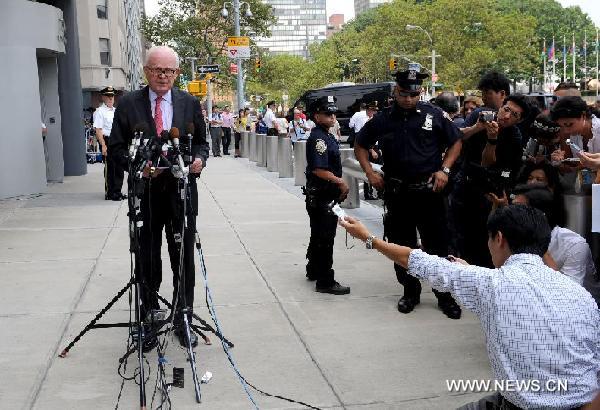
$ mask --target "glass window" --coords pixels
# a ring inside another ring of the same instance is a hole
[[[97,17],[100,19],[107,19],[107,0],[96,0],[97,4],[96,7],[97,13]]]
[[[110,40],[105,38],[99,38],[100,63],[103,65],[111,65],[110,43]]]

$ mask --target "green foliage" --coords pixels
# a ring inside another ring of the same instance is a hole
[[[224,0],[159,0],[160,9],[156,16],[144,19],[142,29],[144,36],[152,43],[159,45],[168,45],[174,48],[182,59],[183,72],[191,79],[190,65],[185,61],[185,57],[205,57],[205,61],[200,60],[197,64],[220,64],[222,73],[227,73],[230,61],[223,52],[226,48],[227,36],[234,35],[234,27],[231,7],[229,7],[229,17],[225,20],[220,14],[224,4]],[[275,21],[271,7],[259,0],[246,0],[249,5],[253,15],[249,18],[245,16],[245,6],[242,7],[241,20],[241,34],[257,36],[269,35],[269,28]],[[220,78],[230,81],[227,74],[221,74]]]
[[[388,68],[388,61],[391,55],[400,55],[400,68],[409,60],[421,63],[428,71],[431,67],[431,44],[426,34],[419,30],[406,30],[406,24],[419,25],[431,35],[436,52],[436,71],[445,88],[460,91],[474,88],[483,72],[493,69],[506,73],[511,79],[524,79],[541,75],[543,36],[549,46],[553,32],[556,38],[557,56],[562,50],[562,34],[570,37],[575,30],[577,45],[581,47],[584,27],[588,29],[588,41],[595,35],[595,29],[589,17],[577,7],[564,8],[554,0],[439,0],[431,1],[395,0],[361,14],[329,39],[310,48],[311,59],[303,62],[300,58],[270,57],[259,76],[253,79],[253,90],[270,88],[271,96],[279,96],[285,89],[292,100],[306,90],[342,80],[364,82],[392,80]],[[587,53],[593,53],[590,45]]]

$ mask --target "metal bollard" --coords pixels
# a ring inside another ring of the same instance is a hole
[[[249,138],[249,157],[250,161],[257,161],[257,143],[256,134],[254,133],[250,133]]]
[[[348,209],[352,209],[360,207],[359,188],[358,183],[358,179],[345,173],[342,176],[342,177],[349,187],[349,192],[347,198],[342,202],[340,206]],[[351,148],[344,148],[340,150],[341,161],[343,165],[345,159],[349,158],[354,159],[354,150]]]
[[[267,136],[266,139],[267,166],[267,170],[273,172],[277,172],[277,158],[278,140],[278,136]]]
[[[266,162],[266,135],[264,134],[256,134],[257,146],[257,161],[256,165],[260,167],[266,167],[267,163]]]
[[[293,171],[292,152],[291,139],[285,135],[281,136],[281,133],[278,142],[278,164],[279,178],[288,178],[293,177]]]
[[[295,143],[293,148],[294,160],[294,170],[295,186],[304,186],[306,183],[306,175],[305,175],[307,163],[306,156],[306,140],[301,140],[296,142]]]
[[[249,133],[247,132],[242,132],[241,135],[241,156],[244,158],[249,158]]]
[[[592,195],[580,194],[568,194],[563,196],[563,199],[565,207],[568,211],[566,220],[565,227],[577,233],[586,239],[591,231],[592,199]]]

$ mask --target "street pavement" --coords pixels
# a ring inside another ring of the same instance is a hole
[[[445,381],[453,379],[489,379],[491,375],[479,321],[467,311],[459,321],[447,319],[438,308],[429,286],[425,285],[421,304],[409,316],[398,313],[396,303],[402,292],[391,263],[375,251],[370,251],[339,228],[333,256],[337,280],[353,289],[349,296],[337,296],[315,293],[314,283],[305,280],[305,253],[309,236],[308,220],[300,190],[291,179],[281,179],[245,159],[211,158],[199,182],[200,212],[198,223],[211,292],[222,331],[236,346],[230,350],[241,373],[251,383],[265,391],[329,409],[450,409],[477,399],[483,393],[449,392]],[[127,328],[98,329],[88,332],[63,360],[56,356],[129,280],[130,262],[126,202],[103,201],[102,164],[93,164],[84,177],[66,177],[64,183],[49,185],[47,193],[0,201],[0,322],[1,334],[0,409],[111,409],[118,404],[121,409],[139,408],[138,385],[126,380],[121,391],[122,378],[117,374],[118,360],[126,350]],[[173,409],[246,409],[253,408],[215,335],[209,334],[213,343],[196,348],[198,373],[212,372],[212,381],[202,385],[202,404],[195,404],[190,368],[175,338],[167,337],[167,371],[176,366],[185,368],[185,389],[174,388],[170,393]],[[382,208],[363,201],[361,208],[349,212],[364,221],[380,237]],[[260,409],[305,408],[298,404],[267,397],[250,390]],[[128,300],[125,296],[105,316],[104,321],[128,321]],[[197,272],[195,312],[208,321],[203,282]],[[156,379],[157,358],[155,350],[146,356],[150,367],[147,394],[150,404]],[[166,249],[163,249],[163,294],[170,299],[172,282]],[[128,362],[127,375],[131,376],[137,362],[133,356]],[[152,408],[157,408],[161,399],[156,395]]]

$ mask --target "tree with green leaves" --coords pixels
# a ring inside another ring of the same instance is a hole
[[[186,77],[191,78],[190,66],[185,61],[185,57],[205,57],[205,61],[199,61],[204,64],[217,64],[228,68],[230,60],[224,55],[227,44],[227,36],[234,35],[234,29],[232,12],[226,20],[221,15],[225,0],[159,0],[159,12],[154,16],[143,20],[142,30],[145,37],[153,44],[168,45],[174,48],[182,60],[182,68]],[[241,35],[264,36],[269,36],[269,27],[276,21],[270,6],[259,0],[246,0],[252,12],[252,16],[248,17],[244,12],[240,13]],[[229,83],[230,78],[225,77]]]

